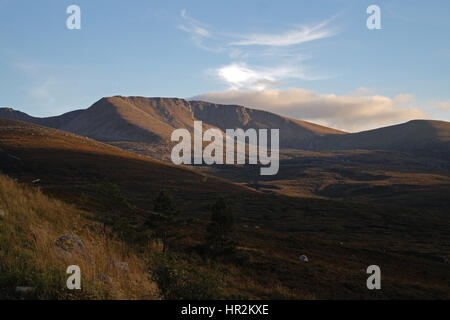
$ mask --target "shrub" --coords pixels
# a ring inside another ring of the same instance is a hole
[[[152,273],[152,280],[157,283],[160,291],[164,298],[170,300],[199,300],[216,299],[220,298],[219,277],[211,271],[199,270],[191,266],[187,266],[178,258],[173,255],[169,257],[164,256],[160,259]]]

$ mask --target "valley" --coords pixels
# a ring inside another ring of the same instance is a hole
[[[279,175],[272,177],[259,176],[255,167],[249,169],[244,166],[200,167],[178,166],[70,133],[20,121],[1,119],[0,124],[0,165],[2,173],[14,178],[21,184],[39,188],[46,194],[90,213],[96,221],[111,224],[113,234],[123,234],[127,246],[138,252],[148,248],[153,225],[158,224],[153,208],[154,199],[162,188],[170,192],[185,221],[177,230],[181,237],[172,244],[178,267],[198,270],[217,285],[209,297],[271,299],[440,298],[448,296],[450,273],[445,260],[448,256],[450,230],[448,220],[448,162],[439,158],[414,158],[398,153],[369,151],[344,151],[322,152],[290,150],[283,152]],[[237,244],[234,254],[212,258],[202,250],[212,204],[223,195],[232,203],[235,220],[233,239]],[[365,268],[372,264],[380,265],[383,273],[383,291],[367,291]],[[132,207],[111,206],[99,189],[114,184]],[[297,258],[304,253],[311,259],[307,265]],[[162,258],[153,258],[151,264],[155,267]],[[159,249],[150,249],[158,257]]]

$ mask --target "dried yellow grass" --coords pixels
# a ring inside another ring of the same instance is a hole
[[[44,194],[37,188],[21,185],[0,173],[0,207],[5,213],[0,218],[0,299],[7,292],[3,298],[14,298],[13,292],[16,285],[34,287],[36,292],[35,298],[52,299],[159,299],[157,285],[149,279],[149,258],[155,248],[149,246],[148,252],[141,254],[109,233],[105,232],[101,224],[89,219],[89,214],[61,201],[53,199]],[[66,256],[57,251],[56,240],[64,234],[75,234],[81,238],[89,256],[78,255]],[[79,265],[81,270],[81,290],[70,290],[66,288],[67,275],[66,270],[69,265]],[[110,260],[127,262],[129,271],[124,271],[113,264]]]

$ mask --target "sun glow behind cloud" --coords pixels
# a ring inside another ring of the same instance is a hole
[[[280,66],[272,68],[261,68],[250,67],[244,63],[233,63],[228,65],[220,67],[211,71],[213,73],[217,75],[219,79],[228,84],[231,90],[241,89],[262,90],[275,86],[280,85],[284,79],[306,79],[307,77],[302,71],[300,67],[284,66]]]
[[[375,89],[360,88],[351,93],[343,95],[323,94],[297,87],[283,88],[298,80],[309,81],[330,78],[335,75],[311,73],[311,67],[304,62],[309,58],[301,51],[305,43],[335,36],[338,28],[330,26],[333,18],[311,25],[297,26],[279,33],[248,33],[244,30],[239,34],[214,31],[206,25],[192,18],[183,10],[181,15],[183,22],[181,29],[191,34],[198,46],[206,50],[229,54],[230,63],[207,70],[209,74],[228,86],[227,91],[206,93],[193,98],[219,103],[242,105],[282,114],[297,119],[308,120],[328,126],[347,131],[358,131],[397,123],[419,118],[428,118],[428,114],[418,108],[418,103],[413,95],[405,93],[390,97],[377,94]],[[448,102],[440,102],[436,104],[442,110],[448,110]]]
[[[179,26],[179,29],[189,33],[195,44],[202,49],[218,53],[226,53],[232,61],[228,64],[208,71],[218,79],[229,86],[229,89],[241,89],[262,90],[272,86],[280,84],[292,79],[313,80],[329,77],[329,75],[319,75],[308,72],[302,62],[307,58],[294,47],[304,43],[329,37],[336,33],[327,27],[330,19],[311,26],[298,26],[292,29],[277,34],[255,33],[248,34],[242,33],[216,32],[207,25],[191,17],[184,9],[181,13],[182,22]]]

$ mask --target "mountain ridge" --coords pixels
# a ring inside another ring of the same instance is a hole
[[[97,140],[110,143],[134,143],[148,145],[170,145],[170,137],[173,130],[186,127],[192,134],[194,120],[203,121],[204,130],[217,127],[221,130],[241,128],[245,130],[250,128],[259,129],[280,129],[280,148],[317,151],[358,149],[379,150],[390,150],[412,152],[426,152],[431,151],[442,156],[450,155],[450,123],[445,121],[431,120],[413,120],[403,123],[355,133],[348,133],[301,120],[292,119],[269,112],[237,105],[226,105],[194,100],[190,101],[179,98],[150,98],[138,96],[114,96],[102,98],[88,108],[71,111],[58,116],[42,118],[34,117],[11,108],[0,108],[0,117],[29,122],[71,132]]]

